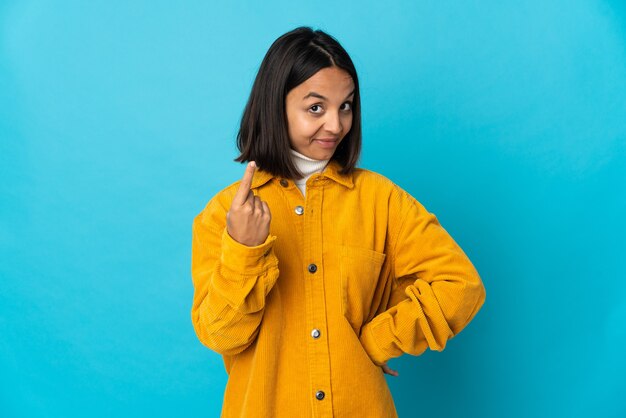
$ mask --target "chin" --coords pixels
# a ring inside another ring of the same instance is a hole
[[[331,159],[331,158],[334,153],[335,152],[330,152],[328,153],[319,155],[315,157],[311,157],[318,160],[326,160]]]

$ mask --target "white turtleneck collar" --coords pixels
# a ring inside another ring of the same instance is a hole
[[[306,156],[290,148],[290,151],[292,155],[292,159],[298,169],[304,176],[302,179],[294,181],[296,185],[301,191],[304,197],[306,190],[306,182],[312,174],[322,172],[330,160],[316,160]]]

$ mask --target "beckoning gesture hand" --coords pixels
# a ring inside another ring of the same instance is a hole
[[[231,237],[238,242],[247,246],[257,246],[265,242],[269,234],[271,217],[270,210],[266,202],[255,196],[251,189],[251,183],[256,167],[255,161],[248,162],[248,164],[238,190],[233,199],[229,210],[226,215],[228,232]]]

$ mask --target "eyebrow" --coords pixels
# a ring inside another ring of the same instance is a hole
[[[324,100],[329,100],[324,96],[319,94],[319,93],[314,92],[310,92],[302,99],[304,100],[310,97],[315,97]],[[353,89],[346,97],[346,99],[352,95],[355,91],[355,89]]]

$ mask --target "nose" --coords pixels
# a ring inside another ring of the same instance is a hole
[[[343,129],[341,119],[339,113],[331,112],[326,112],[327,117],[324,124],[324,126],[326,131],[334,135],[339,135]]]

